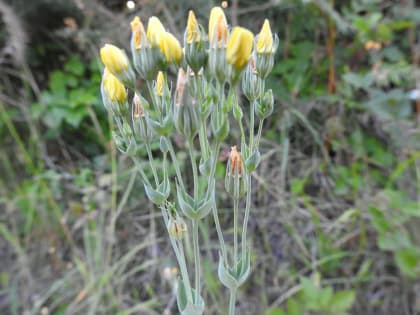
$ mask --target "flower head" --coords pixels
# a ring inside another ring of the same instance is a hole
[[[242,173],[242,168],[243,170],[242,163],[242,158],[241,154],[237,151],[237,147],[236,146],[232,146],[234,147],[231,147],[230,157],[231,171],[234,175],[236,171],[240,176]]]
[[[123,50],[113,45],[109,44],[105,44],[105,46],[100,49],[100,55],[101,59],[105,66],[112,74],[117,75],[121,74],[129,68],[129,62],[127,57]]]
[[[273,49],[273,35],[271,30],[269,20],[265,19],[261,30],[258,36],[258,39],[256,45],[256,49],[257,53],[261,54],[266,53],[272,53]]]
[[[200,29],[195,16],[194,12],[190,9],[187,22],[186,33],[186,42],[189,44],[193,42],[197,42],[201,40],[200,33]]]
[[[127,97],[127,92],[124,86],[108,69],[109,68],[105,68],[103,74],[102,80],[103,88],[104,91],[108,97],[112,102],[124,103],[126,101]]]
[[[181,46],[179,42],[176,38],[175,36],[168,32],[164,32],[161,36],[159,44],[160,49],[165,58],[167,62],[173,62],[179,64],[181,60],[182,56],[182,50]]]
[[[164,26],[162,24],[158,18],[154,16],[153,16],[149,18],[147,30],[147,37],[152,47],[158,47],[161,40],[161,38],[162,34],[166,33]]]
[[[209,21],[208,35],[210,43],[216,43],[225,40],[227,37],[227,22],[226,17],[221,7],[214,7],[211,11]]]
[[[251,54],[253,45],[253,41],[254,35],[248,30],[244,28],[240,27],[235,27],[233,30],[227,45],[226,54],[226,59],[228,63],[232,65],[235,69],[240,70],[247,64]]]

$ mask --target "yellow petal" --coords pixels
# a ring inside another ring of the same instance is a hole
[[[271,53],[273,49],[273,37],[269,21],[266,19],[258,36],[258,41],[257,39],[256,47],[257,53]]]
[[[157,76],[156,83],[156,93],[158,96],[162,96],[163,94],[163,90],[165,82],[164,76],[162,71],[159,71]]]
[[[165,58],[167,62],[173,62],[178,63],[181,61],[182,55],[182,49],[180,44],[178,40],[171,33],[167,32],[166,32],[162,34],[160,44],[159,42],[160,49]]]
[[[153,16],[149,18],[147,30],[147,36],[152,46],[153,47],[157,47],[159,46],[160,38],[165,32],[164,26],[162,24],[158,18],[154,16]]]
[[[100,57],[106,68],[108,68],[111,73],[115,74],[119,74],[124,71],[128,69],[129,63],[127,57],[124,52],[124,51],[113,45],[105,44],[105,46],[100,49]]]
[[[194,41],[200,41],[200,32],[199,27],[194,13],[191,9],[189,12],[187,23],[186,34],[186,39],[187,43],[191,43]]]
[[[220,41],[226,38],[227,36],[227,22],[226,17],[222,9],[223,8],[221,8],[217,6],[212,9],[210,13],[208,32],[209,41],[211,42]]]
[[[122,103],[123,101],[124,103],[127,98],[127,92],[123,84],[110,72],[108,68],[105,68],[104,71],[102,80],[103,82],[103,87],[105,92],[108,96],[111,101],[118,102]]]
[[[136,16],[132,21],[130,24],[132,32],[132,46],[133,44],[135,49],[140,49],[141,43],[141,39],[143,35],[144,33],[145,35],[145,30],[143,24],[138,16]]]
[[[235,68],[239,70],[243,68],[247,63],[250,57],[252,51],[254,34],[248,30],[244,28],[240,27],[235,27],[233,30],[227,45],[226,54],[226,61],[230,64]]]

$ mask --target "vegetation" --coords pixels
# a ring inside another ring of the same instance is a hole
[[[420,98],[420,10],[414,1],[347,0],[277,1],[227,1],[226,16],[233,25],[241,25],[258,34],[266,17],[280,40],[275,65],[265,85],[274,93],[274,113],[265,120],[259,147],[262,160],[252,176],[252,200],[248,234],[251,247],[251,274],[237,292],[236,314],[293,315],[332,314],[415,314],[419,312],[420,236],[417,227],[420,221],[420,139],[419,132]],[[98,51],[106,41],[130,51],[130,21],[138,14],[143,21],[155,14],[181,43],[189,9],[193,9],[199,22],[205,26],[211,7],[222,4],[205,1],[137,1],[134,10],[128,10],[125,1],[14,1],[0,1],[0,158],[0,314],[177,314],[176,289],[180,272],[160,212],[147,198],[138,169],[131,159],[120,153],[112,140],[113,120],[102,104],[100,92],[101,72]],[[199,222],[203,289],[201,294],[206,303],[206,314],[228,314],[229,293],[216,277],[219,246],[213,219],[210,215]],[[230,146],[222,145],[215,171],[220,220],[228,246],[234,243],[232,201],[223,188]],[[174,143],[182,175],[189,184],[194,177],[182,138],[174,133]],[[158,142],[150,147],[159,164],[162,157]],[[193,244],[186,242],[185,253],[189,262],[194,255]],[[144,159],[139,162],[150,179],[145,150]],[[229,140],[240,138],[239,130],[232,128]],[[138,80],[138,89],[146,91],[145,81]],[[171,165],[168,175],[174,179],[177,170]],[[175,73],[169,72],[167,82],[175,82]]]

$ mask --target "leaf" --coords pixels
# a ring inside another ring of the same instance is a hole
[[[342,312],[347,311],[351,307],[355,300],[355,292],[352,290],[347,290],[343,291],[340,291],[333,295],[330,302],[330,310],[334,312]]]
[[[397,251],[395,256],[396,262],[401,271],[408,276],[413,278],[419,275],[420,251],[417,247],[412,246],[407,248]]]
[[[64,65],[64,69],[65,71],[75,75],[78,76],[79,76],[83,75],[85,68],[83,64],[81,62],[79,58],[80,57],[74,56]]]
[[[291,298],[290,297],[287,301],[287,315],[301,315],[302,313],[302,309],[301,305],[297,303],[295,299]]]
[[[270,309],[264,314],[267,315],[290,315],[288,314],[287,314],[281,309],[277,307],[275,308]]]

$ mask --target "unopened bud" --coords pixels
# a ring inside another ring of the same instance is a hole
[[[185,222],[182,218],[175,218],[177,219],[171,218],[170,217],[167,227],[168,232],[171,237],[177,240],[181,240],[183,239],[187,232],[187,226]]]
[[[243,196],[247,189],[247,180],[245,174],[244,164],[242,155],[238,151],[236,146],[232,146],[226,170],[225,181],[225,189],[233,198],[238,199]]]
[[[274,100],[273,93],[271,89],[270,89],[265,92],[263,97],[261,98],[259,102],[256,102],[255,112],[260,119],[264,119],[271,115],[273,111],[274,105]]]

